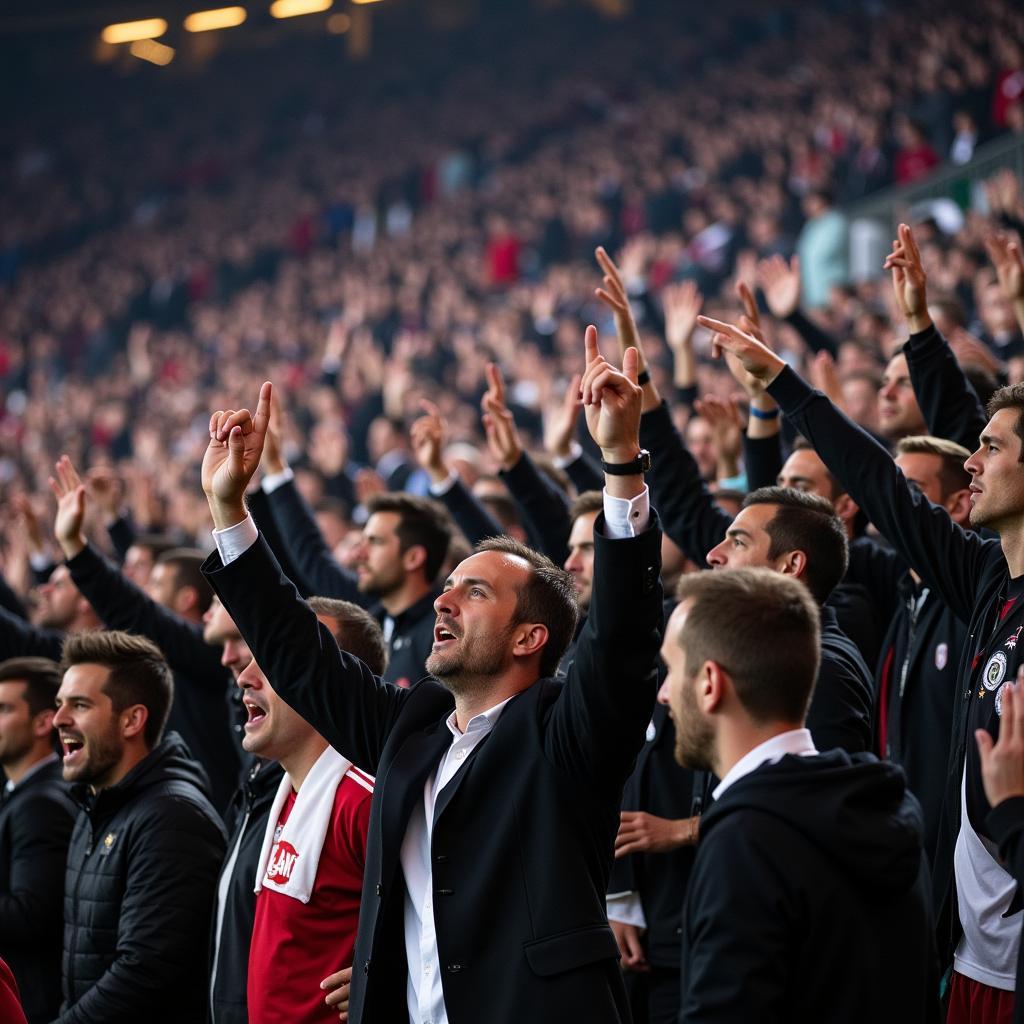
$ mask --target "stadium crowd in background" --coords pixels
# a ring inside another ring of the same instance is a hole
[[[124,99],[111,76],[82,73],[96,112],[73,120],[45,93],[7,138],[0,190],[0,760],[0,951],[30,1024],[151,1020],[441,1022],[776,1020],[1008,1022],[1024,1020],[1020,837],[1024,832],[1024,589],[1024,182],[1006,167],[987,174],[974,194],[920,208],[867,277],[851,268],[851,204],[969,160],[986,141],[1024,134],[1024,14],[1008,3],[862,8],[729,2],[714,11],[681,13],[656,3],[619,22],[568,11],[480,25],[394,61],[401,37],[355,68],[308,41],[279,44],[279,76],[244,54]]]

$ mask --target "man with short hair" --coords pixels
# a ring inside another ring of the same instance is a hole
[[[53,715],[60,676],[57,663],[40,657],[22,657],[0,662],[0,764],[6,780],[0,799],[0,956],[9,964],[17,980],[29,1024],[48,1024],[58,1012],[60,1001],[60,962],[63,882],[68,845],[76,812],[64,784],[54,744]]]
[[[201,771],[176,735],[162,736],[174,693],[171,671],[159,650],[148,639],[121,632],[96,631],[67,637],[54,722],[64,748],[63,773],[80,808],[68,855],[64,900],[63,1003],[57,1024],[108,1024],[144,1020],[160,1024],[202,1020],[205,1015],[208,968],[204,938],[208,933],[218,867],[225,853],[222,823],[205,795]]]
[[[936,1019],[938,982],[918,805],[906,792],[901,770],[865,754],[851,756],[840,750],[819,754],[805,725],[820,656],[819,608],[806,589],[777,572],[749,568],[683,577],[678,590],[680,602],[669,623],[663,647],[680,764],[718,776],[713,803],[700,820],[700,838],[684,911],[682,1021],[709,1022],[814,1020],[854,1024],[924,1022]]]
[[[212,593],[200,569],[206,555],[196,549],[178,547],[162,552],[157,557],[145,589],[148,594],[161,605],[182,618],[195,623],[201,622],[212,598]]]
[[[269,1024],[285,1019],[298,1024],[325,1020],[323,980],[352,963],[363,876],[373,779],[328,745],[327,740],[277,696],[273,687],[253,658],[237,679],[249,716],[242,745],[249,754],[280,763],[285,772],[265,821],[262,845],[249,879],[257,891],[248,962],[247,1004],[249,1024]],[[314,597],[308,603],[342,648],[361,661],[378,676],[386,665],[386,651],[379,625],[366,611],[349,602]]]
[[[916,397],[907,358],[901,349],[891,358],[884,372],[882,384],[878,397],[878,419],[880,432],[891,444],[906,436],[927,434],[928,430],[923,414]]]
[[[594,327],[586,335],[587,368],[581,387],[589,429],[605,458],[605,514],[595,530],[595,581],[587,624],[566,682],[550,678],[572,636],[578,612],[571,578],[548,559],[506,537],[489,541],[456,567],[437,600],[434,642],[427,667],[433,677],[406,691],[383,683],[343,651],[336,650],[280,571],[245,511],[243,495],[259,461],[269,416],[271,385],[264,383],[255,417],[247,411],[214,414],[202,478],[215,524],[219,556],[211,556],[207,573],[280,694],[341,752],[377,777],[349,1011],[353,1023],[415,1019],[445,1024],[535,1022],[560,1024],[571,1014],[598,1024],[614,1024],[629,1019],[614,940],[605,916],[604,901],[622,791],[653,711],[656,647],[660,640],[659,532],[650,514],[642,473],[647,461],[637,438],[641,393],[636,381],[636,351],[627,350],[621,374],[600,356]]]

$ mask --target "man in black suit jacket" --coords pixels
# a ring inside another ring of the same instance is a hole
[[[76,812],[63,781],[53,735],[54,703],[61,679],[57,663],[41,657],[20,657],[0,663],[0,763],[6,781],[0,797],[0,953],[15,975],[29,1024],[49,1023],[57,1014],[61,1001],[60,970],[63,884],[67,850]]]
[[[902,770],[869,754],[818,753],[805,723],[819,660],[820,611],[801,583],[760,568],[685,576],[679,586],[680,603],[670,620],[663,649],[680,762],[694,769],[712,771],[720,780],[700,823],[700,838],[684,910],[681,1020],[688,1022],[815,1021],[887,1024],[934,1021],[938,1018],[938,973],[919,805],[906,789]]]
[[[214,414],[203,474],[220,554],[207,563],[211,581],[276,690],[349,758],[377,777],[349,1013],[354,1024],[431,1020],[441,1024],[587,1021],[591,1024],[618,1024],[629,1019],[616,946],[603,909],[623,787],[645,735],[655,698],[657,648],[661,631],[660,532],[649,511],[638,438],[640,403],[635,351],[628,352],[621,373],[599,356],[595,329],[589,328],[582,396],[589,427],[607,463],[605,516],[595,532],[595,596],[568,680],[550,678],[573,632],[577,611],[571,579],[550,561],[509,539],[489,542],[455,568],[436,604],[435,642],[427,666],[433,677],[406,691],[383,683],[336,645],[278,568],[244,511],[243,492],[258,463],[269,413],[271,385],[264,384],[255,418],[247,411]]]

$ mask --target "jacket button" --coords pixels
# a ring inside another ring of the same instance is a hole
[[[367,960],[364,964],[364,975],[368,975],[370,969],[371,961]]]
[[[379,882],[376,886],[376,893],[377,897],[381,897],[383,894],[383,886]]]
[[[459,973],[462,969],[462,965],[457,963],[447,965],[447,969],[448,973],[452,974]]]

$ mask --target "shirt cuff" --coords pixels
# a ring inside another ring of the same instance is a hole
[[[219,530],[212,530],[213,537],[222,562],[226,566],[239,557],[255,543],[258,537],[258,531],[255,523],[250,514],[245,519],[234,526]]]
[[[440,497],[448,493],[454,486],[458,478],[456,472],[450,472],[446,479],[436,484],[432,482],[429,486],[429,493],[436,497]]]
[[[286,466],[283,470],[277,473],[265,474],[262,479],[261,484],[261,488],[265,494],[270,494],[294,478],[294,474],[291,467]]]
[[[647,528],[650,517],[650,509],[649,488],[645,485],[642,493],[631,499],[625,499],[612,496],[605,489],[603,497],[603,507],[605,518],[604,535],[611,539],[622,539],[636,536]]]
[[[576,461],[583,453],[583,449],[579,442],[572,440],[569,445],[569,451],[568,455],[562,456],[555,456],[552,460],[557,469],[564,469],[569,465]]]
[[[647,924],[639,894],[635,891],[607,896],[606,901],[607,917],[611,920],[645,929]]]

